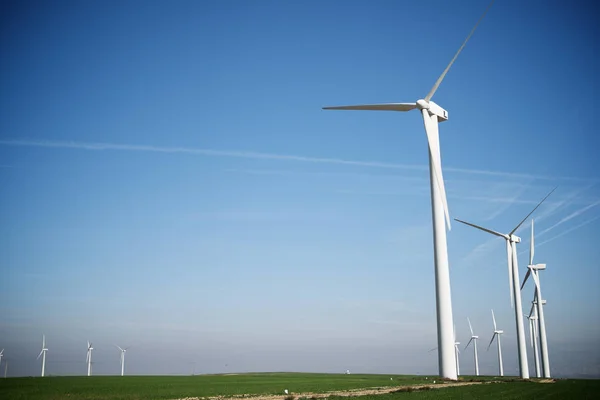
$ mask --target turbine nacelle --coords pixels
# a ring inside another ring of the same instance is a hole
[[[428,101],[421,99],[416,102],[416,107],[420,110],[424,110],[422,109],[428,110],[431,115],[436,115],[439,122],[448,121],[448,112],[444,109],[432,101]]]
[[[511,234],[510,237],[510,241],[513,243],[519,243],[521,242],[521,238],[513,234]]]
[[[539,270],[545,270],[546,268],[546,264],[544,263],[540,263],[542,264],[528,265],[529,270],[530,269]]]
[[[504,333],[503,330],[497,330],[493,332],[496,334],[503,334]]]

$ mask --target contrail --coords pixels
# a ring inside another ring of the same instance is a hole
[[[561,237],[573,231],[591,223],[595,221],[596,220],[600,219],[600,215],[597,216],[591,219],[589,219],[555,236],[545,241],[538,244],[536,244],[536,247],[543,245]]]
[[[420,165],[400,164],[371,161],[362,161],[304,156],[243,151],[220,150],[184,147],[163,147],[147,145],[116,144],[112,143],[92,142],[58,141],[25,140],[0,140],[0,145],[13,146],[38,147],[70,149],[80,149],[94,151],[110,150],[167,153],[177,153],[218,157],[244,158],[255,159],[265,159],[314,163],[345,165],[393,169],[416,170],[428,170],[428,165]],[[571,177],[539,176],[529,174],[447,167],[446,171],[469,174],[516,178],[552,180],[569,180],[590,181],[590,179]]]

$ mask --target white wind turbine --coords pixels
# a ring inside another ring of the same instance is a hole
[[[117,345],[114,345],[120,350],[121,354],[120,360],[121,366],[121,376],[124,376],[125,355],[126,352],[129,347],[124,348],[124,349]]]
[[[424,99],[418,100],[414,103],[395,103],[324,107],[325,110],[363,110],[386,111],[399,111],[403,112],[418,109],[422,115],[429,148],[429,163],[433,229],[435,277],[437,321],[439,372],[441,377],[456,380],[457,376],[456,366],[454,361],[452,328],[453,322],[450,285],[446,234],[444,217],[449,230],[450,228],[450,219],[441,165],[438,123],[448,120],[448,112],[431,100],[445,76],[495,0],[492,0],[485,11]]]
[[[459,348],[460,342],[458,342],[456,338],[456,334],[455,325],[454,327],[454,345],[456,364],[456,368],[457,376],[460,375],[459,358],[460,353]]]
[[[538,319],[537,317],[537,313],[536,309],[532,303],[532,307],[529,316],[527,316],[529,322],[529,326],[530,344],[533,350],[534,354],[534,362],[536,374],[536,377],[539,378],[541,377],[540,373],[539,358],[538,347],[537,332],[537,328],[536,324]]]
[[[514,296],[515,317],[517,337],[520,377],[523,379],[528,379],[529,375],[524,327],[522,312],[522,304],[521,293],[519,289],[519,276],[516,244],[521,242],[521,238],[514,234],[523,223],[556,189],[555,187],[550,193],[546,195],[526,217],[508,234],[504,234],[470,223],[462,220],[456,219],[455,220],[462,223],[503,238],[506,240],[506,245],[508,260],[509,283],[511,299],[511,307],[513,303]]]
[[[477,345],[477,341],[479,338],[478,336],[474,334],[469,318],[467,318],[469,325],[469,326],[471,333],[471,338],[465,347],[465,351],[471,342],[473,342],[474,348],[474,355],[475,371],[477,377],[479,374],[478,360]]]
[[[545,322],[543,306],[545,302],[542,297],[541,292],[541,287],[539,277],[539,271],[546,269],[546,264],[533,264],[534,250],[534,222],[532,218],[531,229],[530,254],[528,269],[520,289],[522,290],[529,276],[532,275],[535,285],[535,292],[534,305],[536,309],[539,330],[540,346],[541,360],[543,375],[544,378],[550,378],[550,370]]]
[[[492,311],[493,322],[494,328],[494,332],[487,349],[488,351],[495,337],[497,340],[497,348],[499,364],[499,376],[504,376],[503,371],[502,351],[501,348],[501,339],[500,335],[504,333],[502,330],[498,330],[497,327],[495,318],[493,310]]]
[[[87,345],[87,353],[86,357],[87,369],[87,376],[91,376],[92,368],[92,350],[94,349],[91,344],[88,340]]]
[[[46,356],[46,352],[49,350],[46,348],[45,341],[45,335],[43,335],[43,340],[42,347],[41,351],[36,359],[39,359],[41,355],[42,357],[42,365],[41,376],[44,377],[45,375],[45,368]]]

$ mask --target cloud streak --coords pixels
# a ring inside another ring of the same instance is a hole
[[[197,155],[213,157],[224,157],[303,162],[308,163],[314,163],[357,166],[377,168],[412,170],[428,170],[428,165],[419,165],[388,163],[373,161],[363,161],[284,154],[266,153],[247,151],[220,150],[184,147],[172,147],[94,142],[59,141],[31,140],[0,140],[0,145],[12,146],[71,149],[94,151],[123,151]],[[506,172],[448,167],[444,167],[445,171],[458,173],[482,175],[502,177],[550,180],[569,180],[590,181],[590,179],[571,177],[564,177],[546,176]]]

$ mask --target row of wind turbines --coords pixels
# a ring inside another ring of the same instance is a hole
[[[326,110],[361,110],[406,112],[418,109],[422,116],[428,144],[434,251],[434,260],[439,376],[456,381],[458,371],[456,339],[453,333],[453,314],[451,296],[446,229],[451,230],[450,216],[442,171],[438,123],[448,121],[448,112],[431,100],[453,64],[495,1],[492,0],[449,63],[426,96],[413,103],[393,103],[322,107]],[[509,233],[504,234],[461,220],[457,221],[505,239],[507,252],[511,305],[515,312],[520,377],[527,380],[530,376],[528,366],[521,297],[521,289],[531,274],[536,285],[532,311],[528,317],[532,328],[536,322],[540,340],[541,364],[544,377],[549,378],[550,372],[543,309],[544,300],[542,299],[538,273],[545,268],[545,264],[533,264],[533,250],[531,251],[527,274],[522,285],[519,281],[519,276],[516,245],[522,240],[514,234],[522,224],[545,199]],[[433,48],[431,44],[421,43],[426,53]],[[477,104],[472,104],[475,108],[479,108]]]
[[[42,362],[41,367],[41,377],[45,377],[46,354],[48,350],[46,344],[45,335],[43,335],[42,346],[41,350],[39,354],[36,359],[37,360],[41,358]],[[87,376],[92,376],[92,352],[94,349],[91,342],[88,341],[87,344],[86,362],[87,368]],[[125,366],[125,354],[129,347],[123,348],[117,345],[114,346],[121,352],[120,356],[121,376],[124,376]],[[1,362],[2,354],[4,350],[3,348],[1,353],[0,351],[0,364]]]
[[[535,367],[535,376],[538,377],[550,378],[550,369],[545,322],[543,310],[546,300],[538,301],[541,297],[541,289],[539,275],[539,271],[546,269],[546,264],[533,264],[534,252],[535,248],[534,243],[534,221],[532,218],[531,225],[531,236],[528,271],[519,289],[522,290],[529,277],[532,276],[535,284],[534,293],[532,304],[529,314],[522,314],[529,320],[529,333],[530,345],[534,353],[533,356]],[[494,330],[490,341],[487,348],[488,351],[496,339],[498,363],[498,372],[499,376],[504,376],[501,341],[501,336],[505,331],[498,329],[493,309],[491,311]],[[479,376],[478,348],[477,343],[480,337],[474,334],[473,328],[470,319],[467,317],[471,337],[464,349],[465,351],[473,342],[473,351],[475,375]],[[456,329],[454,329],[454,347],[457,376],[460,372],[459,356],[460,352],[459,348],[460,342],[457,341],[456,334]],[[512,260],[512,247],[511,245],[509,256],[509,270],[512,271],[511,258]],[[511,293],[513,293],[513,286],[514,280],[509,272]],[[486,231],[486,228],[479,227],[463,221],[459,221]],[[523,317],[518,315],[515,319],[519,320]],[[538,204],[539,206],[549,195]],[[520,291],[516,296],[520,297]],[[517,308],[514,313],[518,313]]]

